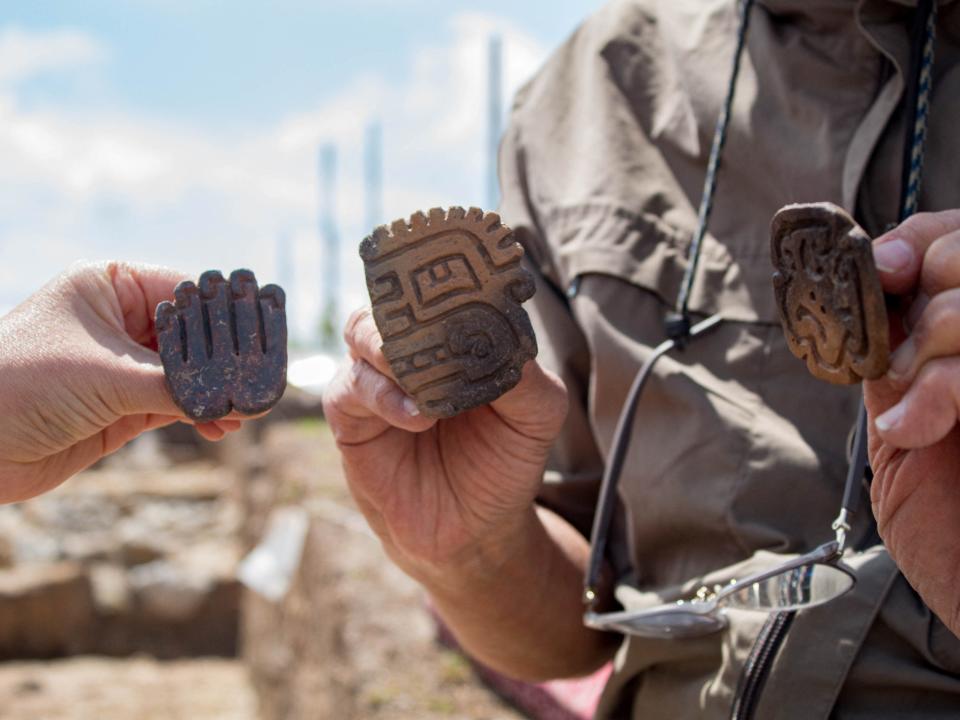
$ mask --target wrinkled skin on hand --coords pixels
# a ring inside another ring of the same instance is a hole
[[[351,358],[324,393],[324,411],[336,438],[351,492],[391,559],[430,593],[436,611],[469,654],[499,672],[531,681],[590,674],[613,656],[620,637],[590,630],[582,624],[582,581],[590,547],[579,531],[556,514],[535,504],[549,450],[560,429],[567,411],[567,393],[562,381],[531,360],[524,365],[519,384],[489,404],[440,420],[423,417],[412,399],[397,385],[381,349],[381,339],[368,308],[353,314],[345,334]]]
[[[532,361],[526,364],[519,385],[493,403],[441,421],[421,416],[412,400],[399,388],[381,351],[381,339],[368,308],[353,314],[344,333],[352,357],[325,392],[324,409],[340,448],[351,492],[392,559],[411,576],[430,585],[434,591],[461,575],[475,558],[509,551],[510,540],[529,519],[549,449],[566,415],[566,392],[561,381]]]
[[[927,604],[954,634],[960,635],[960,483],[960,247],[960,210],[918,215],[874,242],[874,251],[885,292],[897,296],[900,304],[891,314],[891,338],[894,351],[889,374],[882,379],[865,383],[865,398],[870,418],[870,458],[875,476],[872,487],[873,508],[883,541],[907,579]]]
[[[21,501],[47,491],[148,430],[184,419],[168,394],[158,356],[153,316],[157,303],[172,296],[175,285],[185,277],[180,273],[164,268],[113,262],[79,265],[62,274],[0,320],[0,503]],[[237,420],[231,419],[197,427],[205,438],[215,440],[240,426]]]

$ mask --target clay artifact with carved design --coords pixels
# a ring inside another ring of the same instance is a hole
[[[771,231],[771,252],[775,272],[773,278],[777,306],[789,348],[797,357],[806,361],[808,369],[815,377],[836,384],[853,384],[880,377],[888,370],[890,349],[888,323],[884,297],[874,262],[871,239],[844,210],[830,203],[788,205],[774,216]]]
[[[259,290],[254,274],[248,270],[235,270],[228,281],[217,270],[202,273],[198,285],[188,281],[180,283],[175,290],[175,303],[161,302],[156,309],[158,345],[168,387],[175,402],[189,418],[199,422],[207,422],[224,417],[234,410],[243,415],[254,415],[267,411],[280,400],[286,386],[287,334],[284,291],[277,285],[268,285]]]
[[[533,328],[521,304],[535,294],[534,278],[520,266],[524,251],[496,213],[453,207],[448,210],[434,209],[377,229],[360,246],[374,318],[383,340],[383,351],[399,384],[415,401],[424,416],[443,418],[492,402],[518,383],[524,363],[536,356],[537,348]]]

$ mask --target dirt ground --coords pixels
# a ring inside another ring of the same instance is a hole
[[[0,666],[0,719],[10,720],[256,720],[256,700],[243,665],[237,660],[203,659],[162,662],[142,657],[123,660],[87,657],[79,657],[52,662],[7,663]]]
[[[209,523],[208,540],[191,535],[179,544],[239,542],[243,551],[256,543],[271,508],[290,504],[308,509],[311,519],[310,535],[298,582],[282,602],[271,602],[245,591],[241,636],[242,659],[184,658],[162,662],[142,654],[129,659],[83,656],[50,661],[0,663],[0,720],[326,720],[381,719],[396,720],[522,720],[525,716],[508,705],[480,681],[467,659],[439,644],[422,591],[389,562],[350,498],[328,428],[319,420],[275,423],[257,433],[239,437],[221,451],[221,464],[196,471],[181,461],[150,472],[119,457],[103,467],[80,476],[51,501],[23,509],[27,517],[53,506],[48,534],[63,526],[87,541],[81,518],[88,514],[90,502],[77,510],[72,495],[96,497],[118,495],[138,513],[147,507],[146,498],[173,493],[166,480],[176,483],[179,495],[201,492],[203,503],[227,503],[216,516],[238,517],[233,537],[223,533],[224,523]],[[144,455],[134,447],[130,456]]]
[[[270,719],[309,720],[313,718],[415,720],[519,720],[526,716],[511,708],[478,679],[467,659],[437,643],[437,631],[421,589],[388,561],[380,544],[367,527],[348,492],[329,430],[322,422],[302,422],[271,427],[257,449],[267,461],[268,473],[247,481],[247,489],[255,495],[274,495],[267,505],[295,504],[307,509],[313,522],[298,580],[285,601],[276,606],[254,597],[245,617],[245,653],[265,703],[265,717]],[[245,514],[255,519],[259,513],[253,509]]]

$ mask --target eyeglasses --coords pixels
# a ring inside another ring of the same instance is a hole
[[[831,527],[836,537],[806,554],[785,560],[769,569],[734,580],[724,586],[702,587],[692,598],[644,609],[602,613],[596,612],[599,579],[616,501],[616,494],[640,395],[657,361],[678,346],[678,341],[671,339],[658,346],[639,371],[629,392],[614,435],[610,459],[605,469],[591,536],[591,551],[585,579],[584,600],[587,606],[583,624],[591,628],[653,638],[689,638],[717,632],[727,625],[725,609],[753,610],[773,613],[809,608],[826,603],[848,592],[857,582],[853,572],[840,562],[850,528],[849,522],[859,505],[860,485],[866,465],[867,440],[865,408],[861,405],[840,512]],[[722,321],[721,315],[715,315],[690,328],[686,340],[692,340],[717,327]]]

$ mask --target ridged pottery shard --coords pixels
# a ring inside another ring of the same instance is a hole
[[[888,369],[890,349],[888,323],[883,292],[875,266],[870,238],[844,210],[829,203],[787,206],[778,212],[772,221],[771,248],[774,269],[773,281],[779,315],[790,350],[807,364],[809,370],[815,377],[836,384],[853,384],[881,377]]]
[[[199,285],[186,281],[175,288],[175,303],[161,302],[155,311],[159,350],[168,386],[177,405],[194,421],[207,422],[221,418],[235,410],[244,416],[265,412],[279,401],[286,386],[287,336],[284,291],[277,285],[268,285],[259,290],[254,274],[248,270],[235,270],[228,281],[217,271],[209,271],[200,276]]]
[[[523,365],[538,353],[533,328],[521,304],[535,294],[534,278],[520,266],[524,251],[496,213],[453,207],[448,210],[434,209],[379,228],[360,245],[374,317],[383,341],[383,351],[399,384],[416,402],[423,416],[443,418],[492,402],[518,383]]]

